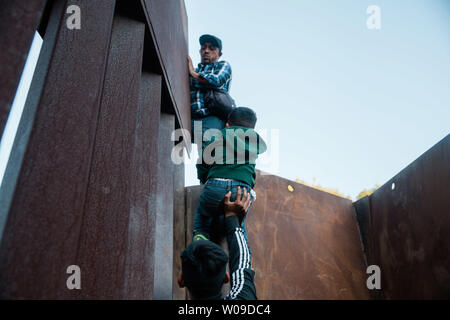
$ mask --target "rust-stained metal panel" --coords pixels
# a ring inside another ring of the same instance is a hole
[[[130,206],[130,214],[128,228],[128,239],[124,280],[124,286],[122,295],[123,299],[152,299],[153,293],[155,218],[157,195],[157,170],[161,88],[161,76],[144,72],[140,84],[140,94],[138,110],[136,114],[137,118],[133,160],[131,177]]]
[[[366,287],[366,279],[364,258],[351,201],[278,177],[269,175],[262,175],[258,172],[256,183],[257,200],[251,208],[246,223],[255,271],[255,283],[259,299],[369,299],[369,293]],[[192,219],[202,187],[186,187],[187,203],[188,237],[191,237]],[[293,187],[293,193],[288,190],[289,184]]]
[[[133,157],[135,153],[136,121],[139,102],[139,92],[141,77],[142,59],[145,24],[128,19],[115,16],[113,24],[108,62],[106,70],[101,107],[95,139],[95,144],[90,173],[77,259],[77,263],[82,269],[84,286],[80,293],[81,298],[110,299],[117,299],[121,297],[123,283],[125,275],[125,261],[129,244],[127,236],[129,224],[130,211],[132,207],[130,193],[135,191],[132,178],[139,173],[139,168],[134,167],[135,163]]]
[[[4,298],[66,298],[70,296],[66,284],[68,266],[74,264],[76,255],[88,179],[105,66],[110,36],[115,1],[84,1],[79,3],[84,16],[82,30],[69,30],[62,18],[65,12],[64,1],[57,1],[49,22],[37,68],[25,107],[11,155],[14,160],[23,149],[24,159],[17,180],[17,185],[8,178],[7,182],[14,184],[11,202],[6,213],[8,218],[2,240],[0,252],[0,295]],[[10,200],[2,198],[2,210]],[[11,177],[9,163],[5,177]]]
[[[370,219],[366,225],[368,249],[368,265],[374,264],[380,266],[381,272],[381,290],[385,299],[450,299],[450,134],[446,137],[403,170],[370,196]]]
[[[15,0],[13,1],[5,0],[0,2],[0,105],[0,137],[2,135],[17,88],[34,34],[37,29],[47,0]]]
[[[276,176],[262,175],[258,172],[255,189],[257,193],[257,199],[247,219],[247,227],[250,245],[253,253],[253,264],[256,274],[256,285],[258,297],[262,299],[370,299],[366,284],[365,267],[361,245],[351,201]],[[290,184],[293,188],[292,192],[287,188]]]
[[[173,289],[173,230],[174,208],[174,165],[171,158],[172,148],[174,144],[171,140],[171,135],[175,127],[175,116],[169,114],[161,113],[161,117],[159,125],[159,137],[158,160],[156,214],[155,231],[155,245],[154,284],[153,299],[168,300],[172,299]]]
[[[157,48],[159,60],[162,68],[165,81],[174,109],[176,115],[181,127],[190,130],[191,125],[189,88],[187,63],[188,47],[187,17],[183,1],[177,0],[167,0],[163,1],[155,0],[141,0],[150,29],[155,46]],[[190,143],[186,146],[190,149]]]

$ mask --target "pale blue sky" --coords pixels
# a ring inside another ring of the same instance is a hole
[[[259,117],[257,129],[280,129],[280,160],[277,175],[294,180],[298,178],[312,183],[315,176],[316,182],[355,198],[360,191],[385,182],[443,138],[450,133],[450,0],[283,0],[279,1],[235,0],[185,0],[189,24],[189,50],[195,64],[199,62],[199,35],[210,32],[223,40],[223,59],[231,63],[233,71],[231,94],[238,104],[253,107]],[[366,10],[372,4],[381,8],[381,30],[369,30],[366,26],[368,15]],[[189,165],[186,174],[186,184],[197,184],[194,167]]]

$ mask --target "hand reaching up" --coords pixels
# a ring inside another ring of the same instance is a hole
[[[225,217],[234,216],[238,216],[240,223],[244,217],[246,212],[250,206],[251,202],[250,201],[250,195],[244,186],[244,191],[241,199],[241,189],[238,185],[236,199],[234,202],[230,202],[231,192],[230,190],[225,196],[224,205]]]

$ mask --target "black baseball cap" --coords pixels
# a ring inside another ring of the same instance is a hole
[[[212,35],[206,34],[204,35],[202,35],[199,39],[200,45],[202,45],[207,42],[209,42],[211,43],[218,48],[219,48],[220,53],[222,50],[222,41],[218,38]]]

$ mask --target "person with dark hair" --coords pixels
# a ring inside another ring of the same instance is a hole
[[[201,61],[195,69],[191,59],[188,55],[188,67],[190,78],[191,115],[193,120],[201,120],[203,126],[210,128],[215,128],[220,129],[224,127],[226,119],[213,119],[208,118],[212,113],[211,106],[205,105],[205,94],[208,89],[220,89],[229,92],[232,78],[232,70],[230,65],[226,60],[218,61],[222,55],[222,41],[216,36],[205,34],[200,37],[199,40],[201,46],[200,51]]]
[[[256,177],[255,168],[255,162],[259,154],[265,152],[267,148],[263,139],[258,135],[254,129],[257,120],[255,112],[251,109],[246,107],[237,107],[230,113],[225,128],[216,135],[205,149],[203,156],[207,164],[200,173],[201,180],[205,185],[200,198],[194,218],[193,235],[193,240],[210,240],[219,241],[223,236],[223,223],[217,213],[223,211],[223,199],[222,195],[231,190],[231,199],[235,198],[238,187],[244,187],[251,195],[252,202],[257,198],[253,189]],[[241,224],[245,241],[248,247],[248,238],[243,218]],[[212,231],[212,223],[215,218],[218,222],[216,224],[217,228]]]
[[[192,299],[200,299],[215,300],[222,299],[222,285],[230,281],[230,276],[226,269],[226,265],[228,261],[228,256],[220,246],[208,240],[199,240],[191,243],[181,254],[182,270],[178,278],[178,283],[180,287],[187,287],[189,294]],[[248,247],[243,239],[243,231],[240,226],[240,222],[248,209],[250,205],[250,195],[244,187],[242,199],[241,196],[241,190],[239,186],[238,188],[235,202],[230,201],[231,192],[228,192],[225,196],[223,209],[229,253],[229,266],[231,274],[231,289],[229,293],[225,298],[231,300],[253,300],[257,299],[256,290],[254,283],[254,272],[251,266],[249,251]]]
[[[228,117],[228,121],[227,121],[230,125],[230,123],[234,126],[239,126],[254,129],[256,124],[257,119],[256,114],[252,109],[245,107],[239,107],[231,112]]]

